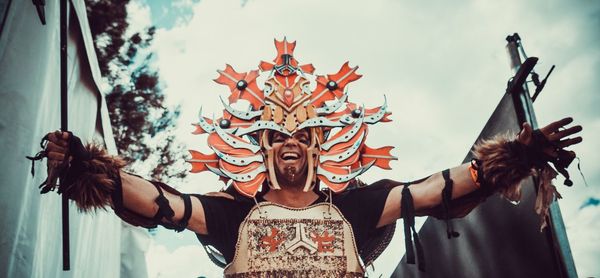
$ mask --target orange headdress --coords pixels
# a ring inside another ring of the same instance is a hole
[[[341,192],[346,188],[349,182],[373,166],[390,170],[389,161],[397,158],[389,154],[393,147],[386,147],[375,149],[366,146],[367,124],[390,121],[386,103],[378,108],[366,109],[348,101],[348,97],[345,88],[351,82],[362,77],[356,73],[357,67],[350,68],[347,61],[337,73],[324,76],[316,75],[316,88],[311,91],[311,83],[306,77],[314,72],[312,64],[299,65],[293,54],[296,42],[280,41],[275,40],[277,55],[272,62],[261,61],[257,70],[241,73],[237,72],[229,65],[218,71],[219,75],[215,82],[228,86],[231,92],[227,102],[222,100],[224,106],[223,117],[214,120],[200,116],[194,134],[208,134],[208,144],[215,153],[205,154],[191,150],[192,159],[188,160],[192,165],[192,172],[210,171],[218,175],[226,182],[231,181],[236,190],[245,196],[253,197],[265,181],[274,189],[280,189],[273,168],[273,154],[266,134],[270,131],[275,131],[290,135],[301,129],[310,128],[312,139],[308,151],[308,177],[304,190],[310,190],[316,183],[317,178],[334,192]],[[248,110],[238,110],[230,105],[244,99],[250,103]],[[257,78],[261,74],[268,74],[262,90],[257,83]],[[341,128],[334,134],[330,134],[333,128]]]

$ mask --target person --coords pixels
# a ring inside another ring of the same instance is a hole
[[[346,62],[337,74],[316,77],[316,88],[311,90],[306,76],[314,71],[313,65],[300,65],[293,55],[295,44],[284,40],[275,42],[278,53],[273,62],[260,62],[259,71],[269,73],[262,90],[257,85],[258,70],[238,74],[229,64],[215,81],[229,87],[231,94],[222,117],[214,120],[202,117],[196,125],[196,134],[208,134],[208,143],[214,154],[191,151],[192,172],[210,171],[220,176],[229,187],[221,191],[205,194],[184,194],[161,182],[149,181],[123,170],[124,162],[93,144],[84,145],[73,133],[56,131],[49,133],[44,154],[48,159],[48,179],[42,190],[46,192],[58,187],[58,192],[75,201],[84,212],[102,207],[110,207],[125,221],[137,226],[152,227],[159,225],[178,231],[187,229],[196,233],[203,244],[212,246],[221,252],[227,264],[223,274],[228,277],[363,277],[366,265],[381,252],[366,245],[382,230],[404,217],[408,261],[414,264],[413,238],[420,264],[422,256],[414,224],[414,215],[429,215],[444,219],[464,216],[487,197],[498,192],[510,200],[518,199],[520,182],[537,170],[542,178],[538,186],[553,195],[554,189],[550,182],[556,175],[549,162],[561,173],[575,157],[575,153],[563,149],[581,142],[582,137],[569,137],[583,130],[581,126],[564,127],[572,123],[572,118],[561,119],[535,131],[526,123],[517,136],[500,136],[479,142],[474,149],[474,160],[410,183],[405,183],[384,179],[369,185],[360,182],[356,177],[373,166],[389,169],[391,147],[371,148],[365,144],[368,125],[389,120],[386,104],[370,110],[348,101],[345,86],[361,77]],[[238,110],[232,105],[242,99],[249,103],[250,110]],[[457,236],[449,224],[448,237]],[[546,197],[545,207],[554,200]],[[60,175],[61,181],[57,187],[56,180]]]

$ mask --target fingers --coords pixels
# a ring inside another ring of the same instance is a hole
[[[528,145],[531,143],[532,139],[532,131],[533,131],[531,126],[529,123],[525,122],[522,126],[522,130],[520,132],[518,136],[518,140],[523,144]]]
[[[67,146],[65,145],[59,145],[53,142],[49,142],[46,147],[46,151],[49,152],[57,152],[66,153],[67,149]]]
[[[551,141],[557,141],[563,138],[568,136],[579,132],[582,131],[582,127],[578,125],[565,129],[564,129],[549,135],[548,138]]]
[[[59,161],[63,161],[65,157],[65,154],[60,152],[48,152],[47,155],[48,159],[51,160]]]
[[[49,169],[56,167],[61,164],[64,160],[67,152],[68,144],[67,138],[69,133],[58,131],[48,133],[48,141],[45,148],[46,157],[48,158],[48,165]]]
[[[548,136],[550,134],[556,131],[561,127],[566,125],[572,122],[573,120],[573,118],[569,117],[567,117],[549,124],[546,126],[540,129],[544,135]]]
[[[67,140],[69,135],[69,133],[58,130],[57,130],[53,133],[55,133],[56,138],[58,138],[62,140]]]
[[[582,137],[574,137],[576,138],[571,138],[563,140],[558,142],[557,145],[560,148],[565,148],[582,142]]]
[[[68,143],[67,138],[68,140],[69,133],[57,130],[57,131],[52,132],[48,133],[48,141],[53,142],[58,145],[65,147],[66,147]]]

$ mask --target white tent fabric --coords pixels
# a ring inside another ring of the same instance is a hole
[[[24,158],[39,151],[39,141],[45,133],[60,127],[60,102],[59,1],[47,1],[45,7],[47,25],[42,26],[31,1],[8,1],[2,3],[0,39],[0,152],[0,169],[3,169],[0,179],[0,258],[0,277],[147,277],[146,266],[143,256],[149,242],[149,234],[144,230],[126,225],[110,211],[98,211],[93,214],[80,214],[74,205],[70,204],[71,272],[62,272],[61,213],[60,196],[52,192],[45,195],[38,194],[37,186],[45,179],[45,166],[38,161],[34,178],[29,174],[31,163]],[[94,140],[104,144],[110,152],[117,153],[103,96],[99,88],[100,75],[92,42],[83,0],[70,0],[71,15],[68,40],[69,128],[85,141]]]

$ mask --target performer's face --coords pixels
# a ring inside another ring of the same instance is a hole
[[[289,186],[294,187],[298,186],[303,187],[306,181],[307,175],[307,149],[311,142],[310,133],[306,130],[299,130],[290,137],[284,134],[277,132],[272,133],[271,144],[275,156],[274,161],[275,163],[274,168],[278,181],[281,186]]]

